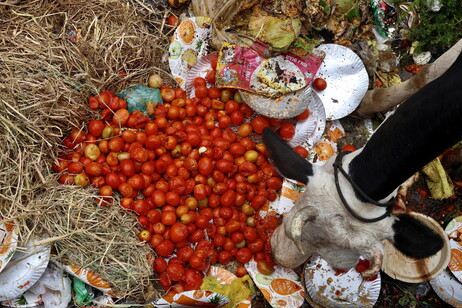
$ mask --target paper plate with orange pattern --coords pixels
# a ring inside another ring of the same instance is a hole
[[[458,280],[448,269],[447,269],[438,276],[430,281],[430,283],[433,289],[438,296],[447,303],[454,307],[462,308],[462,284]]]
[[[295,307],[299,307],[303,304],[305,293],[299,277],[292,269],[289,269],[276,265],[273,273],[269,275],[265,275],[259,272],[257,268],[257,262],[253,260],[245,264],[245,266],[249,274],[268,302],[270,303],[272,307],[285,307],[290,308]]]
[[[450,248],[451,251],[450,256],[450,260],[448,266],[450,270],[459,281],[462,282],[462,216],[459,216],[449,222],[445,229],[445,233],[448,235]]]
[[[374,306],[380,294],[381,284],[380,272],[374,281],[367,281],[363,279],[361,275],[353,268],[345,273],[339,274],[323,259],[318,256],[312,256],[305,265],[304,270],[304,280],[306,289],[309,295],[314,302],[325,307],[339,308],[348,307],[356,307],[369,308]]]
[[[38,246],[35,244],[39,240],[28,241],[23,249],[16,251],[11,258],[9,263],[0,274],[0,301],[9,301],[21,295],[31,287],[38,281],[45,271],[49,262],[51,247],[49,246]]]
[[[108,295],[112,296],[116,296],[110,286],[109,283],[99,276],[88,270],[80,267],[69,265],[64,265],[63,268],[64,270],[73,276],[78,278],[84,282]]]
[[[4,269],[12,257],[17,247],[18,229],[12,222],[4,222],[0,224],[0,273]]]

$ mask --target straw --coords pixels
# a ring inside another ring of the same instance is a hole
[[[21,1],[0,1],[0,215],[7,220],[14,220],[20,229],[19,246],[24,245],[29,239],[40,238],[52,246],[53,260],[66,264],[83,267],[99,275],[110,283],[116,293],[125,298],[138,299],[146,297],[154,279],[152,268],[145,255],[153,251],[135,237],[139,229],[135,215],[123,211],[114,199],[113,207],[98,207],[94,201],[96,190],[61,185],[57,183],[58,175],[51,172],[51,165],[62,150],[61,141],[74,128],[85,128],[85,124],[98,115],[87,107],[88,97],[106,89],[119,91],[133,84],[146,84],[150,74],[158,73],[171,84],[167,63],[161,62],[174,28],[166,26],[165,19],[171,14],[165,2],[127,1],[86,1],[68,0],[48,1],[42,0]]]

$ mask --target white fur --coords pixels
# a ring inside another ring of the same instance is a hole
[[[276,262],[286,267],[293,268],[303,263],[309,257],[314,254],[319,255],[335,268],[348,269],[355,266],[360,255],[370,259],[377,255],[381,255],[383,250],[381,241],[393,237],[392,224],[396,218],[391,216],[374,223],[365,223],[356,219],[349,214],[343,205],[335,185],[333,163],[336,157],[332,157],[324,166],[313,166],[314,175],[309,177],[309,182],[306,190],[297,201],[293,209],[284,216],[283,223],[275,232],[272,238],[273,255]],[[385,208],[380,207],[360,201],[356,196],[350,183],[339,172],[339,181],[342,192],[350,207],[358,214],[365,218],[374,218],[380,216],[385,212]],[[314,207],[318,213],[316,219],[307,223],[304,227],[302,233],[302,243],[304,254],[299,251],[292,240],[288,236],[292,218],[298,210],[307,206]],[[344,156],[343,167],[348,174],[348,164],[362,150],[359,150]]]

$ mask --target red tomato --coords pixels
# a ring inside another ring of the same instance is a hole
[[[306,120],[309,117],[310,113],[308,109],[307,109],[300,114],[295,117],[298,121]]]
[[[170,238],[172,242],[177,243],[182,241],[186,239],[189,233],[188,227],[182,223],[178,222],[176,223],[174,223],[170,229]]]
[[[166,204],[166,199],[165,194],[164,192],[160,190],[155,190],[157,191],[154,191],[151,197],[153,202],[156,207],[161,207]]]
[[[257,240],[258,236],[256,231],[255,228],[249,226],[245,228],[243,233],[244,235],[244,237],[247,243],[251,243]]]
[[[251,253],[256,253],[262,251],[264,247],[265,243],[264,242],[261,238],[257,238],[254,242],[247,244],[247,247],[253,252]]]
[[[159,222],[161,218],[161,214],[160,211],[153,209],[152,209],[148,211],[146,216],[147,216],[149,223],[152,224]]]
[[[199,159],[198,164],[198,169],[201,175],[207,176],[211,174],[213,170],[213,162],[210,158],[204,157],[203,157]]]
[[[201,87],[205,87],[206,85],[206,80],[204,78],[200,77],[196,77],[195,79],[194,77],[193,84],[195,88]]]
[[[249,248],[243,247],[238,250],[236,257],[237,261],[241,263],[241,264],[245,264],[249,262],[250,261],[252,257],[252,253]]]
[[[194,188],[193,193],[195,198],[199,201],[201,201],[207,198],[206,186],[203,184],[198,184],[194,186]]]
[[[202,229],[206,228],[209,224],[210,218],[208,216],[204,215],[200,215],[196,217],[195,223],[197,227]]]
[[[194,249],[192,247],[188,246],[185,246],[177,250],[177,254],[178,258],[185,262],[188,262],[193,254],[194,253]]]
[[[250,135],[253,129],[253,126],[251,124],[247,123],[242,123],[239,127],[237,132],[239,136],[244,137],[244,138]],[[258,126],[259,128],[261,127],[259,126]],[[262,129],[263,131],[263,128]]]
[[[240,222],[235,220],[231,220],[225,225],[226,231],[226,232],[231,233],[235,232],[239,230],[241,226]]]
[[[355,270],[359,273],[361,273],[370,268],[370,262],[371,261],[367,260],[360,259],[357,264],[356,263]]]
[[[251,121],[251,125],[254,131],[260,134],[262,133],[264,128],[269,127],[270,127],[270,124],[269,119],[263,116],[258,116]]]
[[[297,152],[301,157],[306,158],[308,157],[309,153],[306,148],[301,146],[298,146],[294,148],[295,152]]]
[[[172,15],[168,17],[168,25],[173,26],[177,26],[178,24],[178,17],[174,16],[176,15]]]
[[[236,198],[236,193],[232,190],[228,190],[221,196],[220,200],[220,204],[225,207],[229,207],[234,206],[234,205]]]
[[[216,247],[220,247],[223,246],[226,240],[225,236],[220,234],[215,234],[213,238],[213,242]]]
[[[135,165],[133,161],[129,159],[123,159],[119,164],[121,172],[126,176],[129,177],[133,177],[131,176],[135,175]]]
[[[348,151],[352,152],[356,150],[356,149],[353,145],[347,144],[349,145],[344,145],[346,146],[342,147],[341,151]]]
[[[229,251],[221,251],[218,255],[218,260],[220,264],[224,265],[228,264],[231,260],[233,256]]]
[[[196,97],[199,98],[204,98],[208,96],[208,89],[204,86],[198,86],[200,87],[196,87],[195,92]]]
[[[162,224],[167,225],[172,225],[176,222],[177,216],[176,218],[176,213],[173,211],[163,211],[162,215],[161,216],[161,220]]]
[[[154,259],[153,266],[154,270],[158,273],[160,273],[164,272],[167,268],[167,263],[165,259],[160,257],[158,257]]]
[[[185,291],[196,290],[200,289],[201,284],[202,286],[203,279],[202,275],[196,270],[190,269],[186,269],[184,275],[184,289]]]
[[[88,129],[89,133],[96,137],[102,136],[101,135],[101,134],[105,126],[105,125],[102,121],[98,120],[92,120],[88,125]]]
[[[158,275],[159,282],[164,290],[167,291],[172,285],[172,281],[170,277],[164,272]]]
[[[232,233],[231,236],[231,240],[236,244],[242,242],[244,240],[244,236],[242,232],[237,231],[237,232]]]
[[[312,84],[315,89],[319,91],[323,91],[327,86],[327,81],[322,78],[315,78]]]
[[[279,134],[283,139],[288,140],[292,139],[295,134],[295,127],[292,123],[288,122],[284,122],[279,129]]]
[[[274,271],[274,266],[268,262],[264,261],[260,261],[258,262],[257,263],[257,269],[261,274],[265,275],[269,275],[273,273]]]
[[[97,162],[89,162],[85,167],[85,173],[90,176],[97,176],[101,175],[103,170],[103,166],[99,163]]]
[[[183,276],[185,270],[183,266],[179,264],[173,263],[175,264],[168,264],[167,269],[166,267],[166,272],[170,277],[173,281],[178,281],[182,280],[182,276]]]
[[[272,177],[267,180],[267,184],[268,188],[269,188],[273,189],[278,190],[282,188],[282,180],[278,177]]]
[[[201,229],[197,229],[189,236],[189,240],[192,242],[198,242],[204,238],[205,234],[203,230]]]
[[[166,257],[171,255],[173,253],[174,249],[174,244],[169,240],[165,240],[161,242],[155,247],[156,254],[162,257]]]
[[[231,122],[234,126],[238,126],[242,124],[244,119],[244,114],[239,110],[235,110],[237,111],[233,111],[230,116]]]
[[[236,268],[236,276],[240,278],[241,277],[245,276],[247,274],[247,270],[246,270],[245,266],[244,266],[241,265]]]
[[[135,201],[133,205],[133,210],[139,215],[145,216],[148,213],[149,209],[146,201],[142,199],[139,199]]]
[[[217,161],[215,165],[216,169],[224,173],[227,173],[231,171],[233,167],[233,163],[231,161],[223,159],[221,159]]]
[[[209,71],[208,71],[205,78],[207,82],[211,84],[215,84],[216,78],[216,70],[214,69]]]

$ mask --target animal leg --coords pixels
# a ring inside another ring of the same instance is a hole
[[[382,252],[377,250],[373,255],[371,262],[371,267],[361,273],[362,277],[367,279],[370,278],[371,278],[378,273],[381,267],[383,259],[383,255]]]

